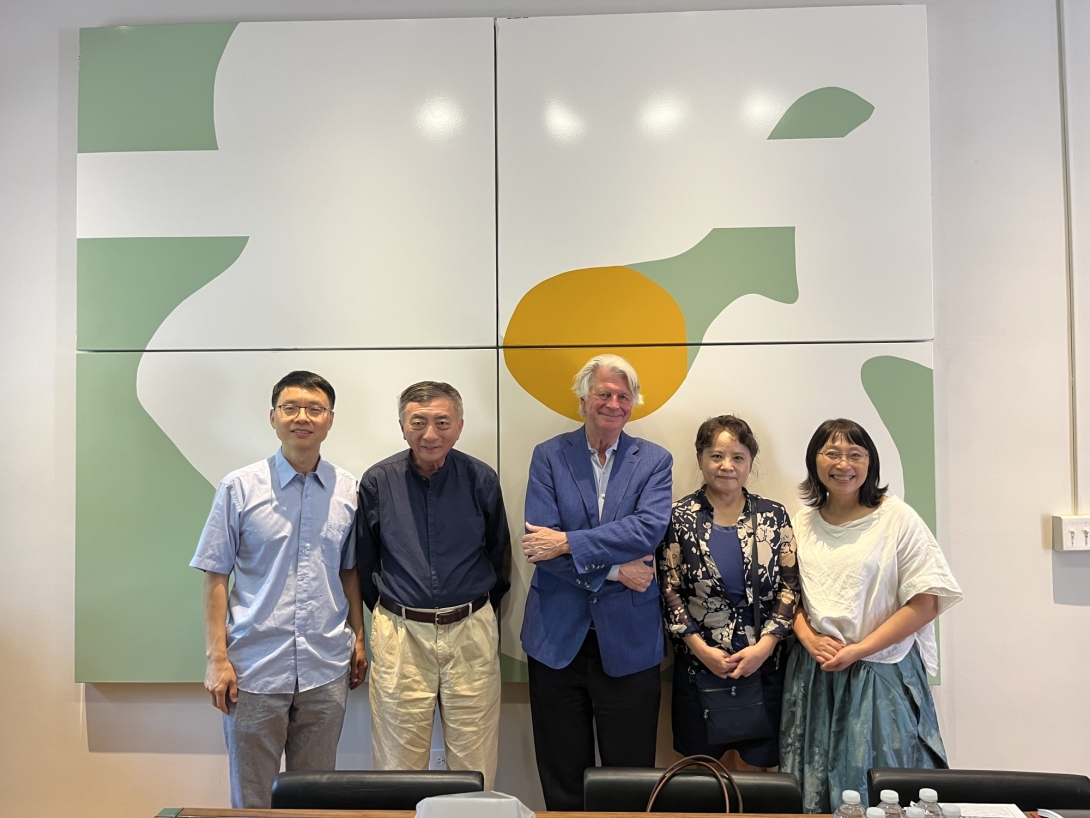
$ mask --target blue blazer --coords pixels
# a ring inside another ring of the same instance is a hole
[[[593,621],[596,628],[604,671],[613,677],[631,674],[659,664],[664,656],[663,622],[656,582],[641,594],[606,578],[611,566],[654,554],[666,531],[671,511],[672,456],[663,447],[622,432],[614,457],[602,514],[599,520],[597,491],[585,431],[582,427],[537,445],[531,461],[525,504],[525,522],[566,532],[572,554],[537,563],[528,593],[521,637],[525,653],[553,669],[565,668],[575,658]]]

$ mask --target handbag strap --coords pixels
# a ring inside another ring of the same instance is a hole
[[[750,520],[752,536],[751,583],[753,598],[754,635],[754,644],[761,639],[760,589],[757,536],[757,520],[756,498],[751,494],[748,499],[751,504],[750,515]]]
[[[679,772],[691,767],[697,767],[709,770],[716,778],[720,786],[724,798],[725,814],[730,814],[731,810],[727,785],[728,781],[735,794],[739,813],[744,811],[742,795],[737,783],[729,771],[723,766],[719,760],[705,755],[695,755],[681,759],[669,767],[659,778],[649,799],[645,812],[651,812],[655,802],[660,792],[669,781]]]

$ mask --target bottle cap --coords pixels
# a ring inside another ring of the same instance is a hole
[[[905,808],[906,818],[924,818],[925,812],[923,808],[916,806],[909,806]]]
[[[844,803],[852,805],[857,805],[861,803],[861,797],[859,791],[849,790],[843,790],[842,799]]]
[[[899,796],[896,791],[889,789],[884,789],[880,791],[880,797],[883,802],[899,803]]]
[[[934,789],[928,788],[921,788],[919,792],[919,797],[921,801],[930,802],[937,802],[937,793]]]
[[[884,810],[879,807],[869,807],[866,812],[867,818],[886,818],[886,814]]]
[[[941,809],[944,818],[961,818],[961,809],[959,805],[951,803],[942,806]]]

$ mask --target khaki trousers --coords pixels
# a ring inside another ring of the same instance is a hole
[[[381,770],[424,770],[429,767],[434,710],[438,702],[443,729],[448,768],[452,770],[473,770],[483,772],[486,790],[493,790],[497,766],[500,705],[500,671],[498,651],[498,622],[489,603],[465,619],[451,625],[415,622],[396,616],[378,604],[373,611],[371,641],[372,660],[369,678],[369,697],[372,714],[373,768]]]

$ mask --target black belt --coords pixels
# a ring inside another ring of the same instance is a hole
[[[489,600],[489,595],[485,594],[469,603],[450,609],[442,609],[426,610],[407,608],[385,599],[380,599],[379,604],[392,614],[413,621],[431,623],[438,625],[449,625],[462,621],[483,607]]]

